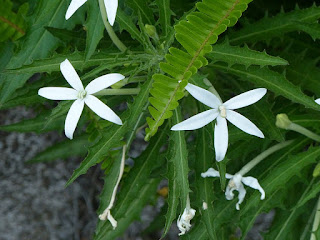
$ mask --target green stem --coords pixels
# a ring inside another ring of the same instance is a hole
[[[288,130],[296,131],[297,132],[303,135],[305,135],[305,136],[318,142],[320,142],[320,136],[301,126],[297,124],[293,123],[292,123],[288,126]]]
[[[318,229],[320,222],[320,196],[317,202],[316,211],[313,224],[312,229],[311,237],[310,240],[316,240],[317,238],[315,234],[315,233]]]
[[[263,152],[253,159],[242,168],[238,173],[243,176],[259,163],[267,157],[273,153],[291,144],[294,140],[290,140],[288,141],[282,142],[276,145],[275,145],[268,149]]]
[[[140,92],[140,88],[126,88],[124,89],[104,89],[100,91],[93,95],[99,96],[110,95],[135,95],[139,93]]]
[[[103,21],[103,22],[108,33],[110,37],[113,42],[117,47],[119,50],[123,52],[126,51],[127,48],[121,41],[117,36],[113,30],[113,29],[107,20],[107,15],[105,7],[104,2],[103,0],[99,0],[99,5],[101,14]]]

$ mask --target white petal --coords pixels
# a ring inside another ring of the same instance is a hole
[[[212,108],[219,108],[217,107],[223,103],[212,93],[204,89],[189,83],[185,88],[191,95],[199,101],[208,106]]]
[[[39,95],[45,98],[52,100],[73,100],[77,99],[77,91],[73,89],[69,88],[61,87],[46,87],[39,89],[38,94]]]
[[[240,205],[243,201],[245,197],[246,193],[246,191],[243,185],[244,184],[240,184],[240,185],[237,190],[239,192],[238,197],[239,200],[238,201],[236,205],[236,209],[239,210],[240,210]]]
[[[191,130],[198,129],[206,125],[214,120],[218,115],[218,111],[214,109],[213,109],[202,112],[190,118],[175,125],[170,129],[174,131],[187,130]]]
[[[118,0],[104,0],[106,11],[107,12],[108,22],[109,22],[111,26],[113,26],[116,16],[118,5]]]
[[[264,88],[260,88],[252,90],[251,90],[234,97],[227,101],[223,104],[227,109],[238,109],[252,104],[258,101],[266,94],[267,90]]]
[[[212,168],[209,168],[206,172],[202,173],[201,172],[201,177],[205,178],[206,177],[220,177],[220,173],[216,170]],[[228,179],[230,179],[234,176],[233,175],[226,173],[225,177]]]
[[[65,134],[69,139],[73,139],[73,134],[76,128],[77,124],[79,120],[84,107],[84,101],[82,100],[76,100],[71,106],[71,107],[67,115],[65,122]]]
[[[243,183],[248,186],[259,191],[261,194],[261,200],[265,199],[265,192],[261,186],[260,185],[257,179],[249,176],[250,177],[243,177],[242,180]]]
[[[113,217],[111,214],[111,212],[109,212],[108,217],[107,217],[113,227],[114,230],[117,226],[117,222]]]
[[[111,74],[107,74],[97,78],[92,81],[87,85],[85,89],[87,93],[87,94],[91,94],[95,93],[112,85],[125,78],[123,75],[117,73],[113,73]]]
[[[218,115],[217,120],[214,132],[214,145],[216,156],[216,160],[218,161],[222,161],[224,158],[226,154],[228,146],[228,132],[227,123],[226,119],[219,116]]]
[[[66,60],[61,63],[60,65],[60,69],[63,75],[67,81],[75,90],[79,91],[84,90],[82,83],[77,73],[67,58]]]
[[[77,9],[81,7],[87,0],[72,0],[68,8],[65,16],[66,20],[67,20],[75,13]]]
[[[231,122],[234,125],[243,131],[251,135],[258,136],[256,137],[264,138],[264,134],[259,130],[255,124],[254,124],[248,119],[240,114],[236,112],[231,110],[227,110],[227,120]]]
[[[118,115],[113,112],[110,108],[97,98],[96,97],[91,95],[87,95],[87,96],[84,100],[88,107],[93,111],[99,116],[104,119],[119,125],[122,125],[122,122]]]
[[[318,104],[320,104],[320,98],[319,98],[314,101]]]

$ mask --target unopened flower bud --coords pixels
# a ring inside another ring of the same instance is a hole
[[[280,128],[288,130],[290,125],[292,124],[292,123],[286,114],[282,113],[283,114],[278,114],[276,117],[276,126]]]
[[[155,26],[147,24],[145,26],[146,33],[147,33],[149,37],[154,38],[156,38],[158,36],[156,30]]]
[[[313,172],[313,177],[317,177],[320,176],[320,163],[318,163],[315,168]]]

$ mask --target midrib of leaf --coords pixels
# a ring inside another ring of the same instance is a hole
[[[51,26],[52,22],[56,21],[55,20],[55,17],[58,13],[60,9],[64,4],[64,1],[61,1],[60,3],[55,10],[55,11],[52,17],[47,26]],[[41,36],[34,47],[33,48],[30,54],[28,55],[31,56],[32,56],[34,51],[36,50],[39,44],[44,37],[47,31],[45,28],[42,32]]]
[[[216,53],[226,56],[235,57],[235,58],[240,57],[244,59],[251,60],[253,60],[254,61],[258,59],[259,61],[259,62],[263,63],[259,65],[270,65],[271,60],[267,60],[259,58],[250,57],[242,55],[241,56],[239,55],[229,53],[225,52],[218,51],[213,49],[214,50],[210,53],[213,53],[212,59],[213,58],[214,60],[214,53]],[[280,62],[278,61],[274,61],[275,64],[277,64]],[[265,64],[262,62],[266,62],[266,64]]]
[[[143,10],[140,6],[140,4],[135,0],[132,1],[136,4],[136,5],[140,11],[145,17],[147,19],[148,19],[148,23],[151,24],[152,24],[149,20],[150,20],[148,16]]]
[[[216,25],[210,32],[205,40],[201,45],[197,52],[196,53],[192,58],[189,64],[185,70],[181,79],[177,79],[180,81],[182,81],[185,77],[185,76],[199,56],[201,52],[207,43],[214,32],[220,25],[225,19],[227,19],[232,11],[239,2],[241,0],[236,0],[235,2],[226,14]],[[155,127],[157,127],[162,119],[164,115],[168,110],[168,108],[173,100],[176,94],[179,89],[180,85],[180,83],[179,82],[177,86],[174,90],[172,94],[169,99],[164,108],[160,114],[160,117],[157,118],[154,125],[152,129],[150,129],[150,132],[153,132]]]
[[[25,33],[26,32],[22,29],[20,27],[9,20],[2,16],[0,16],[0,21],[1,21],[9,25],[17,31],[24,35]]]

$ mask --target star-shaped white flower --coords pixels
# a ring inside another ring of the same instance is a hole
[[[77,73],[67,58],[65,61],[60,64],[60,69],[63,75],[67,81],[73,88],[59,87],[46,87],[39,89],[38,94],[41,96],[51,100],[74,100],[76,101],[72,104],[65,121],[65,134],[68,138],[72,139],[76,127],[79,120],[85,104],[93,111],[99,116],[104,119],[119,125],[123,125],[121,119],[106,105],[92,94],[99,92],[99,91],[108,87],[125,78],[123,75],[117,73],[107,74],[97,78],[92,81],[84,88],[80,79]]]
[[[177,225],[180,231],[179,236],[182,235],[183,235],[190,230],[191,226],[192,226],[190,222],[193,218],[195,216],[196,210],[191,208],[185,208],[183,214],[179,216],[178,220],[177,221]]]
[[[198,129],[208,124],[214,120],[217,119],[214,132],[214,144],[217,161],[222,161],[226,154],[228,146],[228,135],[227,120],[246,133],[262,138],[264,138],[263,133],[258,129],[256,125],[246,118],[233,110],[248,106],[258,101],[266,94],[267,90],[264,88],[260,88],[248,91],[232,98],[224,103],[216,96],[212,93],[204,89],[189,83],[185,88],[192,96],[212,109],[200,113],[184,121],[173,126],[171,130],[177,131],[182,130],[191,130]]]
[[[235,197],[234,196],[233,190],[234,192],[235,190],[239,192],[238,199],[239,199],[236,205],[236,209],[238,210],[240,209],[240,205],[243,201],[246,194],[246,191],[243,185],[244,184],[254,189],[258,190],[261,194],[261,200],[265,199],[265,192],[261,186],[260,185],[257,179],[249,176],[244,178],[241,174],[237,173],[233,175],[226,173],[225,177],[230,180],[227,186],[225,194],[227,200],[231,200]],[[212,168],[209,168],[205,173],[201,173],[202,178],[209,177],[220,177],[220,176],[219,172]]]
[[[107,14],[108,20],[111,26],[113,26],[116,16],[118,5],[118,0],[104,0],[104,2]],[[75,13],[77,9],[81,7],[87,0],[71,0],[71,2],[68,8],[65,17],[67,21],[74,13]]]

